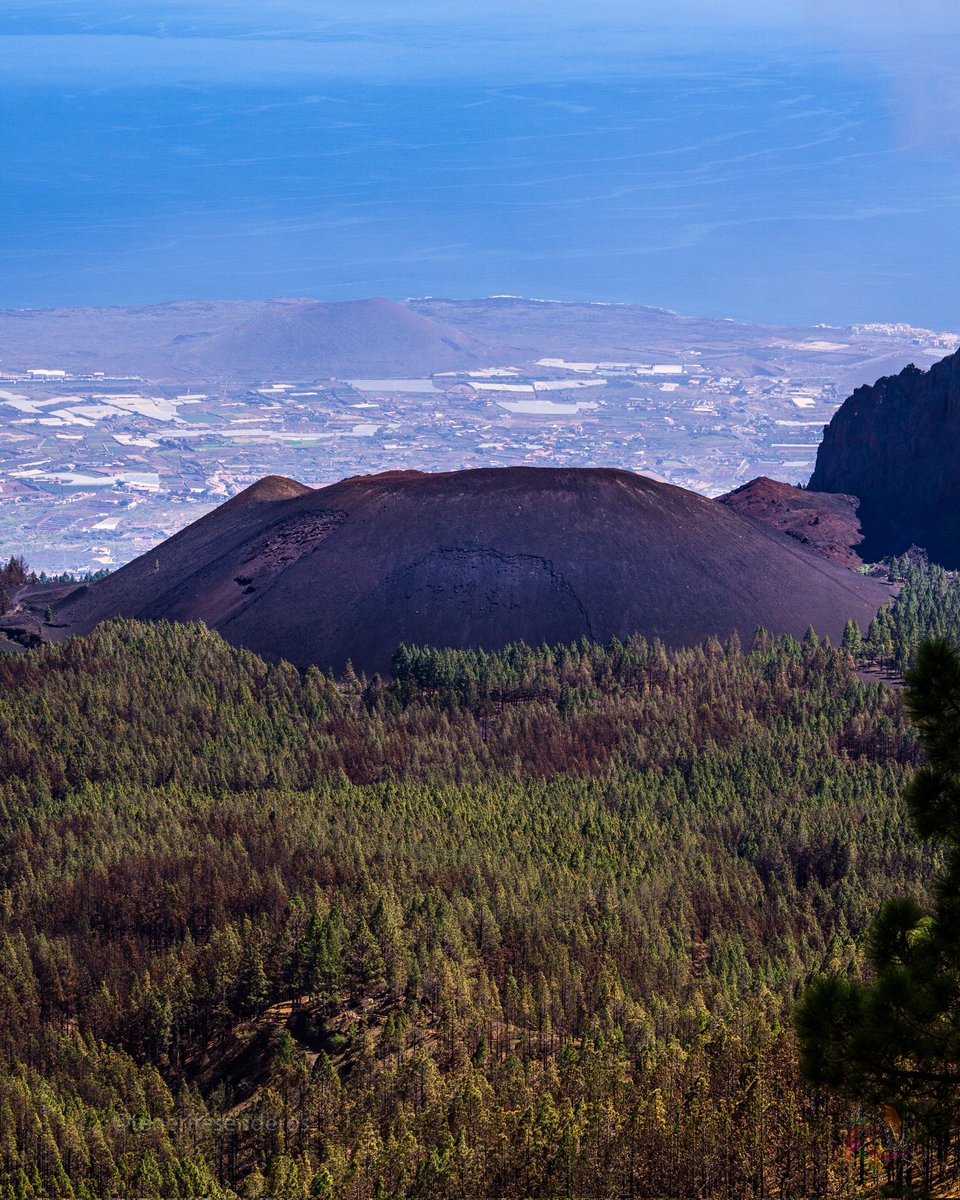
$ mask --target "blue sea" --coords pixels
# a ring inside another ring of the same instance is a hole
[[[533,4],[474,11],[470,21],[443,4],[324,9],[293,0],[259,4],[143,0],[142,5],[9,1],[0,15],[0,305],[10,307],[144,303],[179,298],[480,296],[502,294],[657,304],[689,313],[781,322],[903,321],[947,330],[960,327],[955,268],[960,251],[959,87],[954,81],[956,17],[939,5],[939,35],[923,42],[870,28],[868,8],[861,30],[770,22],[757,11],[725,23],[679,3],[639,25],[632,7],[612,5],[594,18]]]

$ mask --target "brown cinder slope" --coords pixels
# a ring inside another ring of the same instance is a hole
[[[426,474],[406,472],[355,478],[315,491],[285,480],[264,480],[114,575],[68,598],[57,610],[58,636],[84,631],[111,615],[205,621],[231,641],[271,658],[341,669],[349,658],[358,669],[385,671],[399,643],[494,649],[521,639],[531,643],[624,637],[636,632],[677,646],[736,632],[748,640],[757,626],[801,636],[810,624],[835,640],[849,616],[866,623],[888,595],[883,587],[807,552],[792,542],[699,495],[620,470],[517,468]]]
[[[863,539],[857,514],[858,500],[853,496],[813,492],[762,476],[718,498],[719,502],[729,506],[741,515],[787,535],[827,560],[856,570],[863,563],[854,549]]]

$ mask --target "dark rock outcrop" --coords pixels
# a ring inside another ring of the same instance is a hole
[[[940,361],[927,372],[910,365],[897,375],[881,378],[874,385],[857,389],[842,405],[826,429],[809,487],[812,491],[852,493],[860,499],[859,516],[864,536],[860,554],[868,562],[903,552],[913,545],[924,547],[932,560],[953,569],[960,565],[960,352]]]
[[[680,488],[618,470],[506,468],[432,474],[401,472],[354,478],[315,491],[284,480],[264,480],[101,582],[65,598],[45,635],[58,638],[83,631],[116,614],[144,619],[203,620],[229,640],[271,658],[341,669],[348,659],[367,671],[386,671],[399,643],[494,649],[521,639],[533,644],[643,634],[676,646],[736,632],[749,642],[757,625],[802,637],[809,624],[835,639],[849,616],[865,624],[888,595],[885,587],[830,563],[721,504]]]

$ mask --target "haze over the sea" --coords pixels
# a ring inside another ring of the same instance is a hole
[[[653,303],[690,313],[782,322],[904,321],[946,330],[960,327],[954,265],[960,258],[960,86],[954,73],[960,21],[956,6],[938,3],[654,3],[482,3],[461,14],[435,0],[318,4],[311,0],[137,0],[6,0],[0,11],[0,304],[6,307],[141,303],[183,298],[476,296],[495,293]]]

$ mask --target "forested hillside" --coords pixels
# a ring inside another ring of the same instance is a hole
[[[919,753],[895,692],[857,681],[850,655],[818,643],[759,638],[747,652],[736,641],[672,653],[643,641],[485,654],[400,650],[393,683],[267,665],[200,627],[110,622],[87,637],[0,661],[0,1196],[202,1196],[804,1196],[879,1172],[880,1158],[853,1162],[843,1153],[851,1112],[799,1083],[788,1009],[813,968],[859,966],[858,940],[880,898],[893,890],[920,897],[934,862],[905,832],[899,790]]]
[[[848,622],[841,646],[851,654],[859,665],[877,667],[889,674],[902,675],[912,664],[917,647],[923,639],[944,637],[960,642],[960,575],[928,562],[923,554],[913,554],[892,558],[888,565],[888,579],[898,590],[895,600],[879,610],[863,635],[853,621]]]

